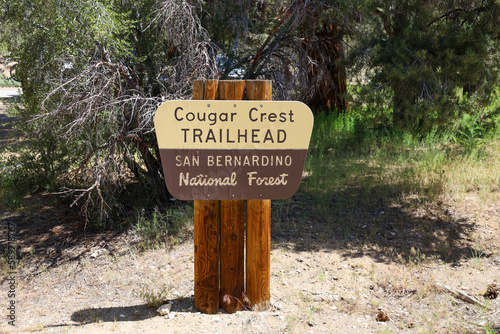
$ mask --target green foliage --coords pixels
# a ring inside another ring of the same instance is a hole
[[[12,155],[7,159],[6,166],[8,173],[5,173],[3,179],[14,187],[19,191],[23,191],[31,194],[42,191],[52,191],[56,189],[56,182],[59,175],[67,169],[71,162],[67,160],[68,155],[67,152],[71,147],[58,147],[57,144],[58,139],[53,137],[45,136],[43,141],[39,141],[27,147],[22,144],[16,150],[16,155]],[[42,190],[38,187],[44,187]]]
[[[489,325],[486,325],[482,326],[485,332],[485,334],[498,334],[498,331],[494,328]]]
[[[22,82],[23,93],[20,106],[11,112],[19,119],[18,129],[26,136],[25,145],[9,159],[10,169],[29,184],[28,192],[62,189],[62,193],[74,196],[75,202],[96,226],[105,225],[122,211],[123,207],[119,199],[127,184],[138,182],[156,201],[168,198],[163,179],[159,154],[153,129],[153,115],[161,100],[171,95],[184,96],[191,88],[189,75],[204,76],[212,69],[200,55],[209,51],[210,45],[200,40],[205,31],[197,25],[197,10],[187,1],[164,2],[153,0],[134,2],[118,2],[106,0],[48,1],[35,0],[29,3],[22,1],[12,1],[4,8],[0,23],[15,30],[20,39],[6,43],[14,60],[19,61],[15,72]]]
[[[393,108],[392,116],[394,124],[401,128],[417,133],[427,133],[437,126],[447,129],[452,125],[455,119],[468,111],[459,107],[462,91],[470,97],[474,96],[484,103],[491,101],[498,78],[498,6],[495,0],[478,2],[470,0],[459,4],[452,2],[428,2],[424,4],[408,1],[397,0],[385,2],[371,1],[366,3],[366,22],[364,26],[365,36],[358,41],[358,48],[354,48],[350,56],[351,61],[357,62],[357,70],[365,69],[366,77],[359,77],[363,80],[368,79],[363,91],[363,103],[367,102],[383,108]]]
[[[455,137],[455,141],[460,144],[469,153],[473,148],[480,147],[484,143],[485,129],[481,123],[480,115],[474,116],[469,114],[465,114],[458,122],[458,126],[457,133]]]
[[[171,284],[164,284],[159,290],[155,292],[154,289],[145,284],[142,285],[137,293],[137,295],[145,301],[149,307],[159,308],[159,307],[168,301],[168,297],[170,294],[173,287]]]
[[[446,188],[447,178],[444,172],[452,161],[469,156],[475,152],[469,149],[469,144],[477,148],[481,145],[487,146],[491,140],[488,134],[496,130],[486,131],[472,121],[464,121],[456,129],[455,133],[449,132],[445,133],[431,132],[424,137],[399,130],[390,123],[384,126],[377,121],[382,117],[364,117],[366,111],[362,109],[359,113],[354,110],[350,113],[334,114],[319,113],[315,118],[315,123],[306,165],[306,169],[309,175],[304,181],[302,189],[313,196],[319,204],[333,196],[338,200],[337,205],[353,208],[362,205],[375,204],[387,201],[403,201],[409,197],[416,203],[428,203],[434,201],[442,195]],[[460,138],[461,142],[457,140],[459,148],[452,153],[448,150],[449,145],[455,142],[455,138]],[[469,129],[475,125],[478,129]]]
[[[0,74],[0,87],[19,87],[20,85],[20,83],[16,81],[11,78],[7,78],[2,74]]]
[[[25,134],[26,140],[15,151],[8,160],[14,184],[19,184],[17,191],[28,193],[50,191],[69,185],[69,181],[82,181],[79,186],[86,186],[85,179],[88,174],[83,177],[67,174],[74,168],[97,146],[105,145],[104,136],[109,138],[114,124],[106,122],[104,115],[98,115],[92,121],[99,127],[88,127],[83,121],[76,126],[80,135],[66,136],[69,124],[78,120],[81,115],[71,114],[67,107],[64,113],[51,119],[49,115],[53,113],[75,93],[67,84],[64,90],[60,92],[53,91],[66,79],[76,75],[83,70],[90,59],[95,59],[105,54],[119,56],[128,54],[126,42],[116,36],[127,36],[130,22],[124,15],[114,12],[109,2],[93,3],[84,0],[68,2],[52,1],[37,1],[29,3],[22,1],[12,1],[6,11],[7,20],[3,23],[11,26],[21,38],[10,45],[10,51],[19,63],[16,68],[16,75],[22,82],[23,93],[21,97],[21,104],[13,107],[11,111],[19,120],[18,129]]]
[[[2,172],[0,176],[0,200],[9,207],[19,207],[22,203],[22,199],[25,195],[43,192],[49,192],[57,190],[61,186],[68,185],[58,179],[64,174],[72,164],[68,152],[74,148],[69,144],[65,145],[59,145],[59,139],[53,135],[48,133],[41,140],[30,143],[22,142],[18,144],[16,148],[11,151],[4,152],[4,156],[0,161],[0,168]]]
[[[189,236],[189,232],[192,221],[192,209],[187,209],[181,206],[176,206],[167,209],[165,214],[161,213],[159,209],[155,208],[152,214],[146,214],[146,212],[142,211],[135,226],[136,233],[141,238],[139,248],[146,249],[162,247],[166,245],[170,247]]]
[[[456,114],[462,115],[454,120],[451,127],[447,132],[448,138],[455,143],[459,144],[464,150],[466,154],[470,154],[474,152],[481,153],[485,144],[491,139],[497,138],[500,130],[498,121],[500,112],[498,105],[500,100],[497,95],[494,100],[490,105],[485,107],[476,98],[468,98],[466,95],[459,104],[459,108],[464,111]]]

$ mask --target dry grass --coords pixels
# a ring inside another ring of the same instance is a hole
[[[500,140],[496,140],[488,144],[484,149],[484,153],[481,153],[481,158],[468,158],[458,159],[446,165],[447,185],[446,189],[449,196],[454,197],[458,197],[462,199],[469,193],[478,194],[481,200],[488,204],[498,203],[500,196]]]

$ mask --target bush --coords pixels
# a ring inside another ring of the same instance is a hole
[[[187,1],[151,1],[121,2],[102,0],[91,2],[80,0],[72,1],[36,0],[31,2],[13,1],[3,8],[0,24],[16,30],[16,38],[6,44],[17,62],[16,74],[22,81],[22,106],[13,111],[19,120],[18,128],[25,135],[25,142],[6,163],[10,174],[3,183],[20,185],[18,192],[55,192],[71,196],[90,222],[101,228],[112,221],[124,209],[120,198],[130,184],[141,185],[143,192],[159,201],[168,199],[153,124],[153,116],[162,100],[188,96],[193,77],[210,77],[217,72],[210,60],[215,57],[214,48],[200,22],[200,9]]]
[[[170,247],[176,245],[179,241],[189,237],[193,221],[193,211],[189,204],[180,204],[167,208],[165,214],[161,213],[160,209],[156,207],[151,214],[147,214],[143,209],[138,217],[135,226],[135,231],[141,240],[138,246],[142,249],[146,249],[162,247],[167,244]]]

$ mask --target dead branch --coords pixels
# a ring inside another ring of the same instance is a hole
[[[161,86],[159,95],[151,96],[151,90],[139,83],[139,71],[124,58],[112,59],[100,44],[93,50],[89,50],[81,56],[55,59],[62,70],[44,74],[44,80],[51,88],[41,103],[41,112],[33,115],[30,122],[36,129],[31,134],[33,138],[43,138],[48,128],[68,143],[78,143],[80,154],[73,163],[73,168],[60,178],[71,181],[76,187],[61,189],[58,194],[75,196],[72,205],[80,205],[86,216],[91,207],[100,211],[100,217],[105,216],[108,209],[115,205],[120,205],[116,198],[125,185],[124,180],[143,175],[159,178],[162,173],[159,152],[150,149],[155,139],[153,119],[159,104],[164,100],[189,98],[193,79],[215,77],[217,73],[215,62],[217,47],[209,42],[209,35],[200,23],[201,3],[195,1],[170,0],[161,2],[154,12],[154,18],[145,29],[156,29],[169,44],[154,46],[170,48],[176,59],[155,66],[153,75]],[[72,66],[64,67],[69,61]]]
[[[445,285],[440,283],[436,283],[436,287],[440,289],[450,293],[456,297],[466,302],[483,307],[483,308],[490,309],[488,306],[483,303],[476,297],[468,294],[462,290],[457,289],[453,288],[448,285]]]

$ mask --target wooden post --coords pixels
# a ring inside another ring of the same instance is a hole
[[[219,305],[219,265],[220,243],[219,245],[220,216],[219,201],[197,200],[194,203],[194,268],[195,275],[194,282],[194,298],[195,308],[204,313],[212,314],[217,312]],[[213,100],[217,98],[218,80],[195,80],[193,83],[193,99]]]
[[[220,305],[229,313],[235,312],[241,309],[241,305],[235,298],[243,302],[244,270],[244,236],[245,206],[244,201],[218,201],[196,200],[194,204],[194,230],[195,308],[204,313],[216,313]],[[270,304],[270,268],[271,200],[246,200],[246,248],[247,252],[246,269],[246,291],[252,305],[259,310],[266,310]],[[243,99],[245,84],[247,100],[272,100],[272,81],[256,80],[236,81],[197,80],[193,82],[193,99],[213,100],[218,98],[222,100],[239,100]]]
[[[246,247],[247,251],[246,268],[246,293],[252,305],[260,311],[269,308],[270,302],[270,265],[271,235],[271,200],[265,199],[261,200],[247,200],[246,205]],[[246,96],[247,100],[272,100],[272,82],[265,80],[246,80]]]
[[[233,313],[242,309],[244,285],[244,216],[245,206],[243,200],[226,200],[220,202],[221,218],[220,241],[220,303],[222,308],[229,313]],[[245,88],[245,81],[231,81],[221,80],[219,83],[218,95],[220,100],[243,100]]]

